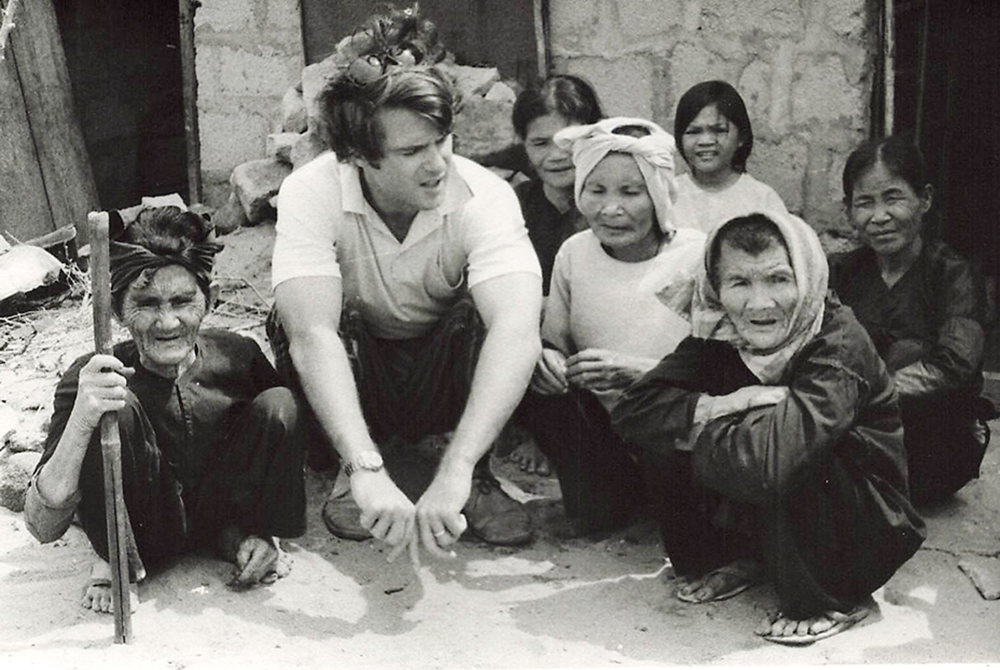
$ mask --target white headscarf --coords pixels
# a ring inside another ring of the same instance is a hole
[[[556,145],[565,150],[572,150],[573,161],[575,168],[575,199],[579,204],[585,180],[601,160],[611,152],[627,153],[634,157],[643,177],[655,210],[658,223],[662,231],[670,238],[675,230],[672,213],[672,204],[676,196],[675,171],[673,154],[676,146],[674,138],[656,123],[643,119],[624,117],[614,117],[588,125],[567,127],[557,132],[553,139]],[[650,134],[641,138],[616,134],[611,131],[624,126],[638,126],[649,130]]]
[[[712,248],[721,231],[727,227],[731,221],[716,226],[709,234],[705,245],[704,260],[696,276],[672,283],[658,294],[659,300],[683,315],[687,310],[692,323],[692,335],[699,338],[726,341],[738,349],[745,364],[764,384],[775,384],[781,379],[788,364],[795,354],[818,333],[822,325],[829,272],[826,257],[816,232],[800,218],[784,212],[766,211],[761,213],[775,224],[786,245],[797,286],[797,301],[782,341],[769,351],[753,351],[740,335],[723,307],[717,290],[712,285]]]

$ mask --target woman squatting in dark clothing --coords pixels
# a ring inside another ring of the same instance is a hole
[[[865,330],[845,307],[826,299],[828,265],[814,230],[792,215],[774,212],[735,218],[710,233],[693,295],[681,285],[675,293],[691,301],[692,335],[626,392],[612,411],[613,428],[638,451],[649,497],[660,522],[665,551],[683,582],[676,595],[683,601],[701,603],[727,598],[766,578],[775,583],[781,612],[769,615],[756,631],[770,641],[804,645],[842,631],[866,616],[873,604],[869,596],[916,552],[924,538],[924,525],[907,498],[906,464],[898,400],[888,374]]]

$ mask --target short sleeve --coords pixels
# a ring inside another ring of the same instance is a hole
[[[341,277],[340,268],[337,259],[337,230],[344,214],[339,202],[340,185],[335,156],[329,154],[311,162],[285,179],[278,193],[278,214],[272,264],[272,289],[288,279],[303,277]]]
[[[462,214],[467,231],[466,242],[468,253],[468,282],[470,288],[489,279],[505,275],[524,272],[541,277],[541,268],[536,254],[528,236],[519,202],[512,188],[500,178],[489,173],[477,175],[469,182],[475,196],[465,205]]]

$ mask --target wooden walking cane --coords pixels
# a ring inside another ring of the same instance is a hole
[[[114,620],[114,643],[119,644],[131,643],[131,614],[129,598],[129,568],[127,552],[127,517],[123,492],[120,436],[117,412],[107,412],[101,417],[100,430],[104,477],[105,509],[108,538],[109,563],[111,567],[112,600]],[[109,261],[109,215],[105,212],[92,212],[87,216],[90,227],[90,262],[94,323],[95,352],[99,354],[112,354],[111,316],[111,287]]]

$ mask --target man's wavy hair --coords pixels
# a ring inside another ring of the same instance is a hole
[[[457,101],[450,76],[434,65],[443,59],[445,53],[434,24],[420,17],[417,5],[404,9],[391,9],[370,18],[349,37],[338,45],[336,60],[341,64],[338,76],[329,82],[317,98],[321,135],[341,161],[359,157],[376,166],[383,156],[384,131],[376,114],[380,109],[393,108],[410,110],[427,119],[444,135],[452,131]]]

